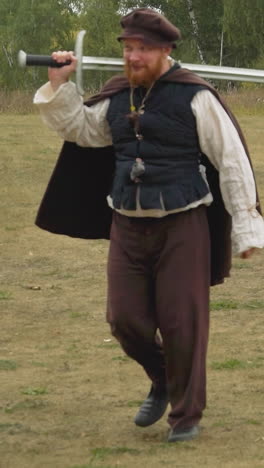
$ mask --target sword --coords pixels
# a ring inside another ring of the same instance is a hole
[[[182,67],[188,69],[204,78],[212,79],[249,82],[264,83],[264,70],[208,65],[184,63],[179,62]],[[104,70],[108,71],[119,72],[123,70],[124,62],[121,58],[96,57],[92,56],[83,56],[83,39],[87,31],[83,30],[78,33],[75,44],[75,50],[74,52],[77,59],[76,80],[76,86],[79,94],[83,95],[84,93],[82,75],[83,70]],[[58,63],[49,56],[47,55],[38,55],[26,54],[24,51],[20,50],[18,54],[18,63],[20,67],[31,66],[61,67],[70,63],[70,62],[64,64]]]

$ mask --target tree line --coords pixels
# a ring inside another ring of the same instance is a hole
[[[84,28],[87,32],[84,47],[84,54],[89,55],[115,57],[121,56],[122,50],[116,38],[120,31],[120,18],[132,8],[139,7],[152,7],[163,13],[181,30],[182,38],[173,54],[174,58],[186,63],[204,63],[208,64],[239,67],[264,68],[264,0],[256,0],[122,0],[1,0],[0,9],[0,86],[2,90],[23,89],[34,89],[46,80],[47,71],[36,67],[20,69],[17,64],[17,53],[21,49],[28,53],[49,54],[54,50],[73,50],[77,32]],[[96,88],[109,76],[104,72],[86,72],[86,81],[91,87]]]

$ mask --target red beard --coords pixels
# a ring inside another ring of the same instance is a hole
[[[149,66],[145,66],[138,72],[135,71],[129,62],[125,62],[125,74],[129,81],[132,86],[143,86],[148,87],[156,80],[161,76],[162,72],[162,67],[163,63],[162,61],[162,57],[159,57],[155,65],[150,68]]]

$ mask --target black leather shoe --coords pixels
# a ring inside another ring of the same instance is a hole
[[[171,429],[169,433],[168,440],[168,442],[175,442],[186,441],[191,440],[198,436],[199,432],[199,427],[196,425],[193,426],[188,428],[179,428]]]
[[[154,388],[152,385],[150,392],[145,401],[144,401],[135,417],[134,421],[137,426],[145,427],[149,426],[153,424],[161,418],[165,412],[169,401],[167,392],[165,388]]]

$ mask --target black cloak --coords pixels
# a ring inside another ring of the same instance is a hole
[[[109,193],[115,168],[115,155],[113,146],[99,148],[81,147],[74,143],[65,141],[37,213],[36,226],[53,233],[67,235],[73,237],[88,239],[109,239],[112,211],[107,204],[106,198]],[[218,172],[204,154],[203,163],[206,167],[207,178],[214,200],[207,210],[211,241],[211,285],[222,283],[230,274],[231,264],[231,217],[225,209],[219,186],[219,177]],[[217,92],[210,84],[195,74],[186,69],[172,67],[172,71],[164,75],[160,80],[175,82],[196,84],[206,86],[217,98],[225,109],[236,128],[251,163],[246,143],[238,123]],[[100,93],[90,98],[85,104],[91,106],[101,100],[111,96],[130,85],[125,76],[118,75],[110,79],[102,89]],[[257,208],[261,214],[259,202]]]

